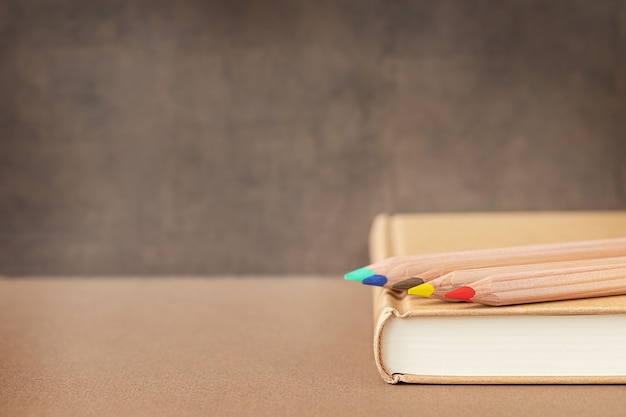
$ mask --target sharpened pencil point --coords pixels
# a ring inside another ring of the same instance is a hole
[[[444,297],[447,298],[465,301],[470,301],[474,297],[476,293],[470,286],[465,286],[460,288],[456,289],[445,294]]]
[[[392,288],[398,290],[406,290],[424,283],[424,280],[420,278],[416,277],[412,277],[405,280],[396,283],[392,285]]]
[[[375,272],[369,268],[363,267],[347,273],[343,276],[346,280],[357,281],[361,281],[371,276],[375,275]]]
[[[382,286],[388,282],[386,281],[388,281],[386,277],[382,275],[373,275],[363,280],[362,283],[367,285],[378,286]]]
[[[434,293],[435,289],[433,285],[429,283],[424,283],[422,284],[417,286],[409,289],[407,292],[412,295],[418,295],[424,297],[430,298],[433,293]]]

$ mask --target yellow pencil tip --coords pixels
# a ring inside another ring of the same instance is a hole
[[[433,294],[435,290],[434,286],[429,283],[424,283],[417,286],[408,289],[408,294],[414,295],[418,295],[424,297],[428,297],[428,298]]]

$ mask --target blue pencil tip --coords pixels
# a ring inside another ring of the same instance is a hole
[[[367,285],[378,286],[382,286],[386,284],[388,280],[385,276],[381,275],[373,275],[363,280],[362,283]]]

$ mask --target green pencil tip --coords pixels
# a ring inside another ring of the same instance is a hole
[[[346,280],[355,281],[362,281],[366,278],[371,277],[369,276],[376,275],[374,271],[366,267],[363,267],[347,273],[343,276]]]

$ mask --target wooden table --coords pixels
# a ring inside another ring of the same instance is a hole
[[[52,278],[0,279],[0,416],[248,416],[444,416],[624,416],[626,412],[626,386],[512,386],[388,385],[380,379],[373,361],[371,294],[367,287],[345,282],[339,277],[257,277],[173,278],[104,278],[100,279]]]

